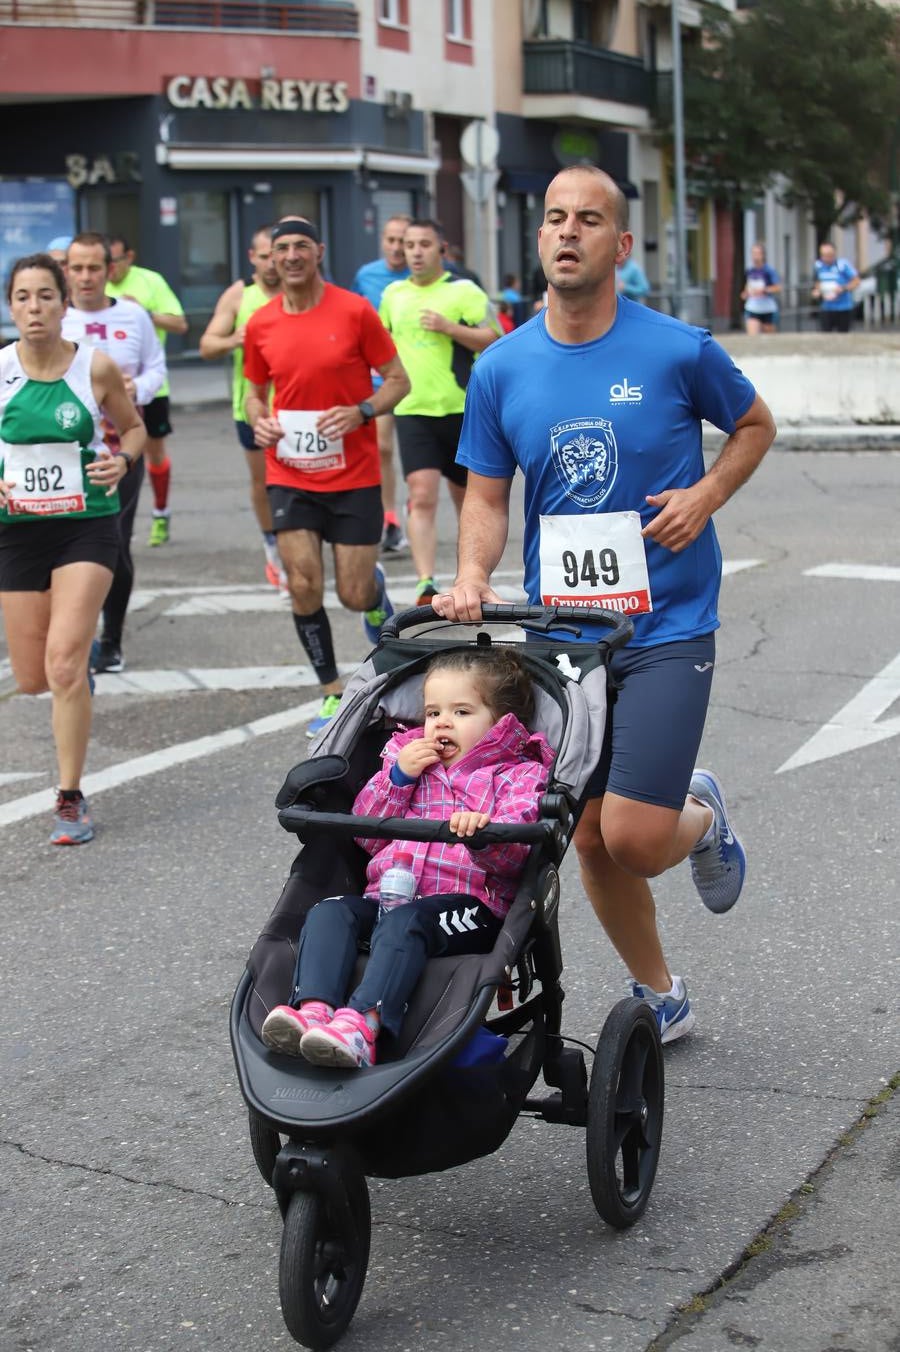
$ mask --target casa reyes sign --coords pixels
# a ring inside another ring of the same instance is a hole
[[[248,82],[243,79],[220,76],[210,77],[178,75],[169,80],[166,87],[166,95],[170,104],[179,109],[201,108],[219,110],[245,109],[249,110],[298,111],[314,113],[344,113],[349,107],[348,87],[346,82],[338,81],[264,78],[259,81]]]

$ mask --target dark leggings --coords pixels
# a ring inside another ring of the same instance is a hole
[[[120,512],[118,518],[120,541],[119,555],[112,583],[103,608],[102,637],[117,647],[121,647],[124,624],[134,579],[134,567],[131,554],[131,541],[140,490],[145,472],[144,461],[142,456],[120,482],[119,487]]]
[[[429,957],[490,952],[503,923],[487,906],[468,894],[445,894],[420,898],[389,910],[379,919],[379,902],[372,897],[342,896],[323,899],[308,913],[300,939],[291,1003],[296,1007],[304,1000],[320,1000],[335,1007],[348,1006],[362,1013],[378,1008],[383,1028],[396,1037],[408,1002]],[[347,999],[360,941],[370,940],[370,956],[361,984]]]

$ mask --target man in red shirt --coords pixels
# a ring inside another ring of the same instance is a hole
[[[377,562],[383,522],[380,482],[380,460],[374,418],[391,411],[411,388],[393,342],[374,310],[363,298],[323,280],[320,270],[324,249],[315,226],[301,217],[279,220],[272,232],[273,255],[282,293],[248,319],[244,347],[244,371],[248,386],[244,414],[266,456],[266,481],[279,552],[287,574],[296,631],[322,686],[323,706],[307,731],[314,737],[336,712],[341,692],[330,625],[324,606],[323,540],[332,544],[336,592],[345,608],[362,613],[365,636],[374,644],[393,609],[387,596],[383,572]],[[371,369],[379,370],[384,384],[372,391]]]

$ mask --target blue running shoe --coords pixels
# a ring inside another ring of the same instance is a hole
[[[376,645],[379,641],[382,627],[388,618],[394,614],[394,609],[387,594],[386,589],[384,572],[380,565],[375,564],[375,579],[379,589],[379,595],[376,607],[364,613],[362,618],[364,631],[367,639],[371,644]]]
[[[690,786],[690,794],[711,808],[714,814],[713,837],[710,843],[691,852],[690,861],[693,880],[703,903],[714,913],[724,913],[731,909],[739,898],[745,877],[746,857],[742,844],[728,821],[724,797],[720,784],[712,773],[698,768],[694,772]]]
[[[306,735],[310,738],[316,737],[331,720],[337,712],[341,699],[340,695],[333,694],[325,697],[318,714],[307,726]]]
[[[49,842],[55,845],[78,845],[90,842],[94,836],[94,826],[86,800],[82,796],[76,800],[64,799],[60,792],[55,806],[53,830]]]
[[[683,980],[679,977],[673,975],[673,988],[669,994],[661,995],[648,986],[644,986],[636,982],[631,983],[632,995],[646,1002],[654,1012],[663,1045],[673,1042],[691,1031],[695,1023],[695,1017],[692,1011]]]

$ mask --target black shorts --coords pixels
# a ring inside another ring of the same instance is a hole
[[[613,653],[609,671],[618,688],[609,706],[601,759],[588,784],[587,797],[600,797],[607,790],[623,797],[677,810],[683,806],[700,746],[710,694],[715,660],[715,637],[712,633],[692,639],[642,648],[624,648]]]
[[[246,421],[240,420],[235,420],[235,428],[238,439],[243,449],[248,452],[265,450],[256,444],[253,428]]]
[[[172,434],[173,429],[170,420],[170,405],[168,396],[158,396],[152,400],[141,410],[148,437],[155,439],[161,439]]]
[[[355,545],[375,545],[381,542],[383,527],[383,511],[380,485],[341,492],[310,492],[278,485],[267,485],[267,491],[272,512],[274,532],[301,530],[314,532],[323,540],[332,544]]]
[[[837,310],[828,310],[822,309],[819,313],[821,332],[829,332],[850,333],[854,313],[853,309]]]
[[[422,469],[437,470],[451,482],[464,487],[467,480],[467,470],[456,462],[456,454],[463,421],[463,413],[434,417],[416,414],[395,416],[395,421],[401,465],[405,476]]]
[[[43,592],[50,588],[52,570],[75,562],[90,562],[100,564],[114,573],[119,556],[120,544],[118,513],[98,518],[56,519],[32,521],[25,523],[0,523],[0,591]]]

